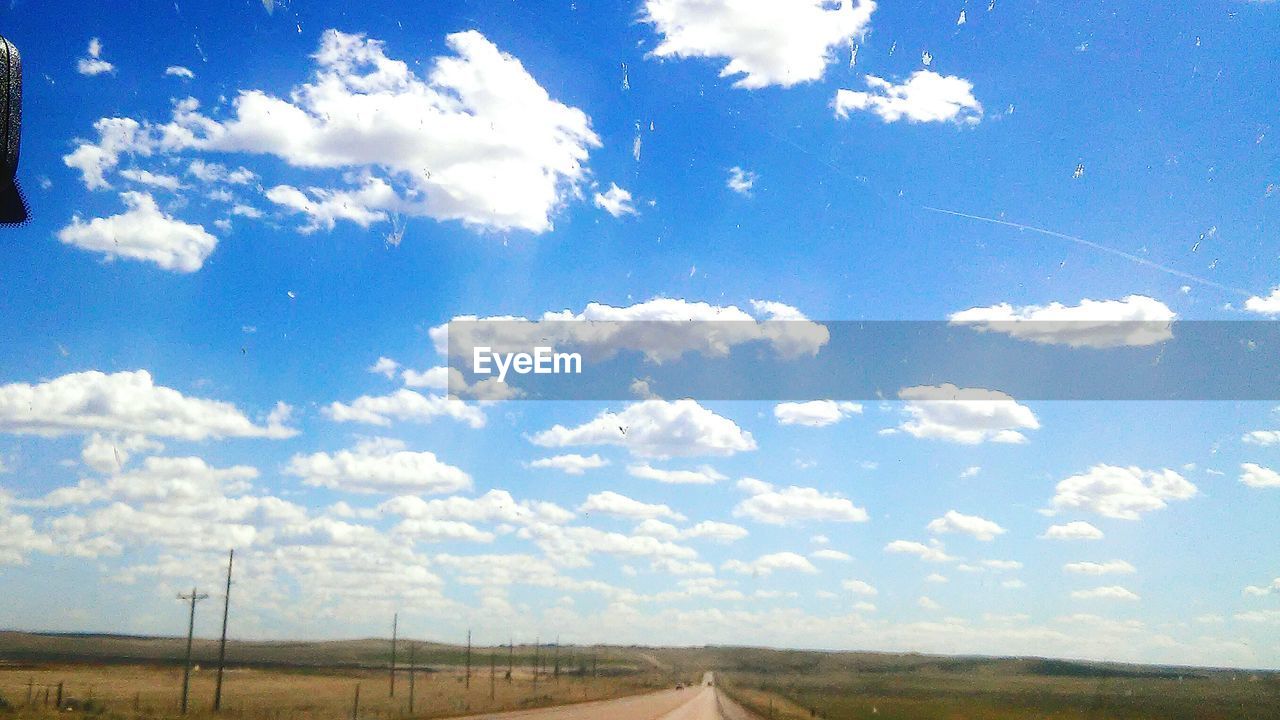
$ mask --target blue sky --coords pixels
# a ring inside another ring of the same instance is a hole
[[[1276,89],[1264,80],[1279,59],[1280,9],[1274,3],[1226,2],[1193,7],[897,2],[846,4],[649,0],[627,3],[138,3],[10,1],[0,28],[23,52],[26,76],[21,178],[34,218],[0,244],[0,574],[2,627],[168,633],[182,630],[175,588],[217,585],[224,548],[236,544],[242,572],[233,632],[244,637],[346,637],[380,632],[398,609],[405,632],[447,641],[474,627],[481,641],[560,635],[565,640],[1008,653],[1280,668],[1280,561],[1274,549],[1280,435],[1273,403],[1054,403],[972,394],[952,405],[910,395],[852,406],[641,400],[598,403],[445,401],[429,370],[445,364],[430,333],[458,315],[534,317],[610,306],[629,319],[728,311],[767,320],[769,301],[813,320],[943,320],[968,309],[980,320],[1258,320],[1278,315]],[[651,431],[648,445],[598,434],[612,411]],[[650,479],[668,470],[695,470],[711,482],[677,484]]]

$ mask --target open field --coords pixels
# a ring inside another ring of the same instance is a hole
[[[1037,659],[1007,659],[868,653],[827,653],[746,648],[682,648],[596,647],[560,648],[560,680],[553,679],[555,650],[536,652],[545,670],[533,687],[534,648],[517,646],[513,653],[513,679],[507,683],[505,648],[498,651],[494,698],[490,700],[489,649],[474,651],[471,688],[466,688],[462,647],[423,643],[417,646],[413,717],[434,718],[585,702],[664,690],[650,699],[584,707],[571,713],[554,713],[546,717],[624,717],[682,701],[666,692],[679,683],[699,684],[710,669],[727,695],[761,717],[785,720],[819,717],[831,720],[961,718],[1081,720],[1280,718],[1280,673],[1163,667]],[[182,641],[178,639],[0,633],[0,695],[13,706],[0,716],[46,718],[55,714],[43,705],[43,691],[64,682],[64,700],[94,701],[83,715],[146,720],[175,717],[180,693]],[[356,683],[361,687],[359,718],[408,718],[408,672],[399,673],[396,699],[388,697],[387,640],[358,640],[336,642],[230,643],[223,716],[248,720],[344,720],[351,717]],[[201,669],[192,675],[192,716],[207,718],[213,691],[214,642],[198,642],[195,654]],[[681,709],[701,713],[706,697]],[[719,712],[729,718],[728,703],[721,697]],[[26,705],[28,682],[32,685],[33,703]],[[406,660],[407,641],[402,641],[400,663]]]

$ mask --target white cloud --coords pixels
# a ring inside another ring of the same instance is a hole
[[[93,124],[99,138],[97,144],[80,138],[76,149],[62,158],[66,166],[80,171],[86,187],[91,190],[109,188],[110,184],[106,179],[106,174],[118,166],[120,155],[126,153],[148,156],[152,153],[153,145],[140,123],[130,118],[101,118]]]
[[[942,544],[935,540],[928,544],[912,541],[896,540],[887,544],[883,550],[890,553],[907,554],[916,556],[923,560],[931,562],[950,562],[956,559],[951,556],[947,555]]]
[[[1255,623],[1280,624],[1280,610],[1257,610],[1238,613],[1233,616],[1236,619],[1244,622]]]
[[[210,162],[197,158],[189,163],[187,173],[200,180],[210,183],[226,183],[234,185],[245,185],[254,182],[258,177],[256,173],[241,166],[232,170],[218,163]]]
[[[593,199],[595,206],[604,210],[615,218],[627,215],[634,215],[638,214],[633,202],[632,193],[611,182],[609,189],[605,193],[595,192]]]
[[[194,72],[187,67],[174,65],[175,66],[169,66],[164,70],[164,75],[189,80],[194,78]]]
[[[624,445],[633,455],[652,458],[707,455],[724,456],[756,449],[756,442],[750,433],[741,429],[736,423],[705,408],[692,399],[669,401],[654,399],[631,404],[621,412],[603,412],[591,421],[574,428],[557,425],[530,438],[536,444],[547,447],[563,447],[577,445]]]
[[[1280,488],[1280,474],[1273,470],[1253,463],[1242,463],[1241,467],[1242,473],[1239,481],[1252,488]]]
[[[948,583],[948,578],[938,573],[932,573],[924,578],[925,582],[938,584]]]
[[[917,601],[917,606],[923,609],[930,610],[938,610],[942,607],[939,603],[926,596],[921,596]]]
[[[1244,595],[1257,597],[1280,593],[1280,577],[1272,580],[1271,584],[1264,586],[1246,586],[1243,590]]]
[[[813,427],[822,427],[836,423],[854,414],[860,414],[863,409],[861,405],[853,402],[839,402],[831,400],[816,400],[805,402],[786,402],[777,404],[774,409],[774,415],[780,425],[801,425]]]
[[[129,209],[124,213],[104,218],[95,218],[86,223],[77,215],[73,217],[72,222],[56,234],[62,243],[102,254],[108,261],[120,257],[151,262],[166,270],[189,273],[200,269],[219,241],[200,225],[185,223],[161,211],[152,196],[146,193],[129,191],[119,195]]]
[[[287,414],[272,414],[265,425],[256,425],[231,403],[188,397],[174,389],[154,384],[150,372],[140,370],[110,374],[94,371],[71,373],[37,385],[14,383],[0,386],[0,432],[37,435],[49,437],[98,431],[193,440],[230,437],[288,438],[298,432],[285,426]]]
[[[360,396],[349,404],[334,402],[324,409],[325,414],[337,422],[357,422],[387,427],[395,420],[418,422],[429,422],[438,417],[448,417],[465,422],[472,428],[484,427],[486,420],[481,409],[459,400],[437,395],[424,395],[404,388],[383,396]]]
[[[1021,430],[1038,429],[1040,424],[1032,411],[1003,392],[978,388],[959,388],[949,383],[939,386],[920,386],[902,389],[898,396],[907,402],[902,411],[911,417],[896,429],[918,438],[939,439],[962,444],[978,444],[986,442],[1007,443],[1022,443],[1027,441]]]
[[[589,495],[584,503],[576,509],[583,514],[597,513],[621,518],[638,519],[646,519],[667,518],[675,520],[684,520],[683,516],[664,504],[650,504],[639,501],[612,491],[605,491]]]
[[[578,454],[565,454],[550,457],[537,459],[528,463],[528,468],[555,469],[571,475],[582,475],[587,470],[600,468],[609,465],[609,461],[596,454],[585,456]]]
[[[316,71],[311,81],[294,87],[286,100],[258,90],[243,90],[234,101],[234,116],[222,123],[199,113],[194,101],[181,102],[171,123],[157,129],[170,146],[195,150],[271,154],[298,168],[332,168],[385,173],[374,182],[397,186],[397,211],[489,229],[551,230],[551,215],[576,193],[585,175],[589,149],[600,144],[585,113],[553,100],[515,57],[504,53],[477,31],[453,33],[445,39],[453,55],[435,58],[425,79],[415,74],[408,63],[388,57],[382,42],[328,29],[315,55]],[[331,206],[313,218],[309,227],[324,227],[338,218],[366,220],[393,202],[387,195],[363,213],[344,216]],[[336,198],[337,189],[301,197],[296,191],[276,193],[289,206],[302,211]]]
[[[1096,540],[1101,539],[1105,536],[1102,531],[1089,523],[1082,521],[1073,521],[1065,524],[1051,526],[1039,537],[1043,539],[1076,540]]]
[[[1086,510],[1111,518],[1138,520],[1143,513],[1164,508],[1169,500],[1186,500],[1198,494],[1196,486],[1172,470],[1147,471],[1134,466],[1123,467],[1100,464],[1090,468],[1087,472],[1069,477],[1058,483],[1049,512],[1054,513],[1064,510]]]
[[[962,514],[954,510],[950,510],[941,517],[934,519],[928,524],[927,529],[936,534],[953,533],[951,532],[967,534],[981,541],[992,541],[996,536],[1008,532],[995,522],[976,516]]]
[[[870,0],[840,0],[838,4],[821,0],[774,0],[770,2],[744,2],[740,0],[645,0],[642,20],[653,25],[661,40],[652,55],[662,58],[723,58],[729,60],[720,73],[721,77],[743,76],[734,81],[734,87],[757,89],[771,85],[788,86],[821,79],[837,48],[848,47],[867,30],[875,4]]]
[[[949,315],[949,323],[966,325],[982,332],[996,332],[1039,344],[1054,344],[1072,347],[1104,348],[1149,346],[1172,338],[1171,324],[1178,316],[1162,302],[1146,296],[1130,295],[1118,300],[1082,300],[1078,305],[1068,306],[1056,302],[1041,306],[1032,305],[1017,307],[1004,303],[988,307],[976,307]]]
[[[833,549],[828,548],[815,551],[810,553],[810,557],[817,559],[830,560],[840,562],[850,562],[854,559],[849,554]]]
[[[726,185],[732,191],[745,196],[750,196],[755,183],[758,179],[757,173],[735,166],[729,169],[729,174]]]
[[[960,473],[960,479],[969,479],[977,476],[981,471],[981,466],[969,466]]]
[[[319,452],[308,455],[298,454],[291,458],[283,473],[301,478],[306,485],[356,493],[425,494],[453,493],[472,488],[472,479],[465,471],[440,461],[432,452],[414,452],[406,450],[404,442],[383,438],[361,440],[353,449],[333,453]]]
[[[847,118],[851,110],[867,110],[876,114],[885,122],[895,122],[904,118],[911,122],[953,122],[959,124],[977,125],[981,120],[984,109],[972,93],[972,82],[956,76],[944,76],[929,70],[918,70],[911,75],[905,83],[896,85],[879,77],[868,75],[865,79],[870,92],[837,89],[833,104],[837,118]]]
[[[808,521],[831,522],[864,522],[869,519],[866,511],[840,495],[824,493],[814,488],[791,486],[779,490],[761,481],[746,478],[738,483],[738,488],[752,495],[736,505],[733,510],[734,517],[744,517],[763,523],[781,525]]]
[[[731,543],[746,537],[749,533],[746,529],[733,524],[713,521],[701,521],[693,526],[681,531],[681,537],[689,539],[705,539],[721,543]]]
[[[377,361],[367,369],[371,373],[378,374],[390,379],[394,378],[400,366],[399,362],[387,357],[379,357]]]
[[[36,530],[33,520],[30,516],[14,512],[9,506],[9,497],[0,489],[0,567],[7,565],[22,565],[27,562],[26,555],[35,552],[53,554],[57,549],[53,540],[47,535]]]
[[[267,190],[264,197],[291,212],[306,215],[309,220],[298,228],[299,233],[308,234],[322,229],[331,231],[339,220],[347,220],[365,229],[374,223],[387,220],[389,211],[408,211],[389,183],[377,177],[365,177],[359,187],[348,189],[308,188],[307,192],[288,185],[278,185]]]
[[[792,552],[779,552],[760,556],[754,561],[746,562],[735,560],[730,560],[723,563],[722,568],[728,571],[746,575],[767,576],[778,570],[787,570],[813,574],[818,572],[817,568],[808,560],[802,556]]]
[[[1113,560],[1104,562],[1073,562],[1064,564],[1063,569],[1067,573],[1093,575],[1122,574],[1130,574],[1136,572],[1134,566],[1124,560]]]
[[[856,579],[850,579],[842,582],[840,587],[856,595],[865,596],[874,596],[878,595],[878,590],[870,584],[864,581]]]
[[[127,169],[120,172],[121,177],[140,184],[171,191],[175,191],[182,188],[180,180],[176,176],[154,173],[150,171],[138,169]]]
[[[1086,590],[1076,590],[1071,593],[1071,597],[1075,599],[1110,599],[1130,601],[1136,601],[1140,599],[1138,595],[1127,589],[1121,586],[1104,586]]]
[[[169,507],[204,503],[218,503],[227,493],[243,493],[250,489],[250,481],[258,477],[259,473],[255,468],[240,465],[227,468],[212,467],[200,457],[152,457],[145,458],[140,468],[126,472],[118,472],[102,481],[87,479],[74,486],[58,488],[44,497],[40,503],[50,507],[90,504],[105,501],[156,503]]]
[[[77,64],[77,70],[81,75],[92,76],[114,72],[115,66],[111,63],[101,58],[102,50],[101,41],[96,37],[92,37],[88,43],[86,56],[78,59]]]
[[[539,501],[516,501],[507,491],[493,489],[476,498],[457,496],[427,500],[415,495],[405,495],[390,499],[378,506],[378,512],[401,516],[407,519],[421,521],[449,521],[471,523],[505,523],[515,525],[556,525],[565,523],[573,519],[573,513],[552,503]]]
[[[1256,430],[1245,433],[1241,438],[1243,443],[1263,446],[1270,446],[1280,444],[1280,431],[1274,430]]]
[[[86,465],[100,473],[119,472],[128,461],[133,452],[155,452],[163,449],[163,445],[138,434],[119,436],[105,436],[96,432],[85,440],[80,457]]]
[[[635,464],[628,466],[628,474],[634,477],[670,484],[711,484],[728,478],[708,465],[704,465],[694,469],[679,470],[656,468],[647,463],[643,464]]]
[[[1252,296],[1245,301],[1244,307],[1248,311],[1269,316],[1273,316],[1280,315],[1280,286],[1275,286],[1268,296]]]

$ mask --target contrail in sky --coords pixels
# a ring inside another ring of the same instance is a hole
[[[1033,232],[1065,240],[1109,254],[1126,259],[1143,266],[1177,277],[1200,284],[1247,297],[1252,297],[1253,293],[1229,286],[1166,266],[1136,255],[1075,236],[1029,225],[955,211],[921,205],[923,210],[1014,228],[1019,230]]]

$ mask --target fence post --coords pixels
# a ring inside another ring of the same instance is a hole
[[[351,720],[358,720],[360,692],[360,685],[358,682],[355,689],[353,705],[352,709]]]
[[[59,682],[57,686],[57,699],[56,706],[58,710],[61,710],[63,706],[64,692],[64,682]]]

